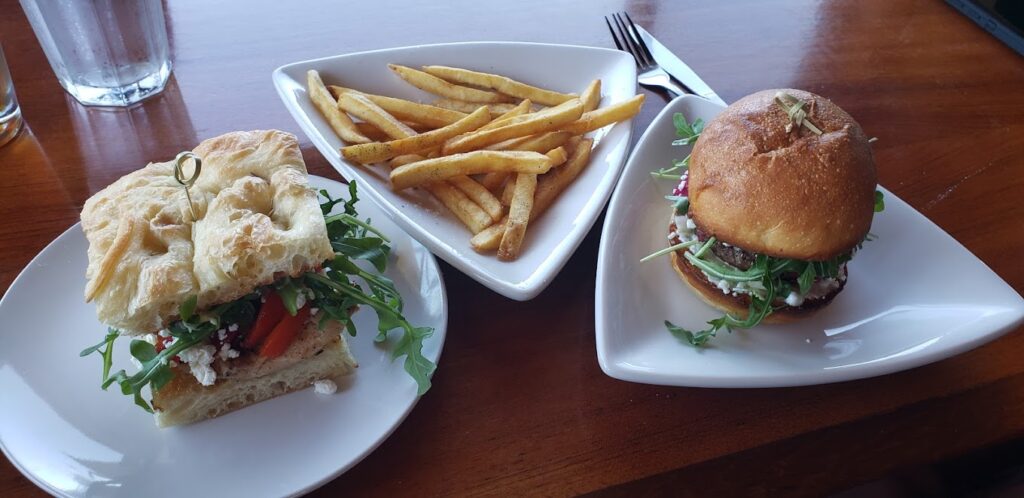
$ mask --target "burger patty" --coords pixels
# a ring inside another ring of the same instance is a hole
[[[722,242],[716,242],[710,249],[718,258],[740,270],[746,270],[752,267],[755,261],[755,254],[735,246],[727,245]],[[825,306],[839,293],[845,285],[845,278],[839,278],[839,287],[831,291],[827,295],[815,298],[807,298],[801,306],[796,307],[784,306],[788,309],[799,311],[810,311]],[[686,267],[688,273],[699,274],[699,279],[708,286],[715,287],[700,270],[687,262]],[[798,274],[790,272],[780,275],[781,280],[794,287],[798,286]],[[704,242],[712,237],[698,227],[694,230],[699,240]],[[733,297],[741,302],[745,306],[750,304],[750,298],[745,293]],[[786,296],[777,296],[775,305],[783,305],[782,301]],[[673,222],[669,227],[670,233],[676,231],[676,227]],[[675,244],[681,242],[677,236],[669,242]],[[845,274],[847,268],[842,268],[841,273]],[[678,252],[672,257],[680,257]]]
[[[811,313],[828,305],[845,287],[845,280],[840,280],[840,285],[822,297],[806,299],[800,306],[793,307],[785,304],[783,296],[776,296],[773,313],[794,316]],[[673,265],[677,270],[692,276],[702,287],[711,291],[711,295],[720,296],[721,292],[715,284],[709,281],[706,274],[688,261],[678,251],[670,255],[673,259]],[[744,309],[750,306],[751,299],[749,294],[728,295],[722,298],[733,302]],[[678,239],[673,242],[678,244]]]
[[[727,263],[740,270],[746,270],[752,267],[755,261],[755,255],[741,248],[735,246],[727,245],[721,242],[716,242],[710,249],[712,253],[724,262]],[[711,236],[698,227],[696,230],[697,237],[702,242],[708,240]]]

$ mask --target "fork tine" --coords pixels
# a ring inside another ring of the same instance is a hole
[[[617,48],[621,51],[627,51],[622,45],[619,40],[617,35],[610,22],[608,16],[604,18],[613,38],[613,40]]]
[[[636,45],[625,25],[620,15],[616,13],[613,16],[620,31],[620,33],[624,40],[624,44],[629,47],[629,52],[633,55],[636,60],[638,65],[642,68],[649,66],[649,62],[645,59],[643,54]]]
[[[623,12],[624,15],[629,24],[630,29],[633,36],[635,40],[649,62],[653,63],[654,59],[646,44],[641,37],[634,23],[629,16],[627,12]]]

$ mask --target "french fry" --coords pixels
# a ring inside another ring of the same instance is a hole
[[[547,132],[542,134],[525,137],[519,139],[515,142],[507,145],[506,150],[535,151],[536,152],[545,153],[566,143],[573,136],[568,132]]]
[[[536,87],[499,75],[443,66],[423,66],[423,70],[428,73],[451,82],[471,85],[495,90],[503,94],[523,99],[528,99],[545,106],[554,106],[576,97],[576,95],[560,93]]]
[[[375,142],[382,142],[391,140],[391,137],[377,127],[370,123],[362,121],[355,123],[357,130],[362,134]],[[429,126],[420,123],[404,122],[403,123],[417,133],[422,133],[433,130]]]
[[[464,193],[447,182],[439,182],[423,186],[424,188],[444,205],[468,228],[475,234],[480,232],[493,224],[493,220],[481,207],[476,204]]]
[[[366,93],[343,87],[331,85],[327,87],[336,98],[345,92],[361,94],[398,119],[418,123],[435,128],[449,125],[465,117],[466,113],[425,104],[418,103],[402,99]]]
[[[512,261],[518,258],[522,243],[527,228],[534,202],[534,194],[537,184],[537,174],[519,173],[516,179],[513,196],[511,203],[504,233],[500,242],[497,255],[501,261]]]
[[[577,120],[559,128],[562,131],[567,131],[574,135],[581,135],[614,123],[626,120],[631,118],[638,113],[644,101],[645,96],[640,94],[626,101],[585,113]]]
[[[517,117],[530,112],[531,108],[531,100],[525,100],[514,107],[507,112],[498,117],[493,119],[492,121],[481,127],[477,131],[484,131],[504,126]]]
[[[487,107],[490,113],[492,119],[496,119],[513,109],[514,105],[506,103],[488,104],[484,104],[462,101],[454,99],[448,99],[442,98],[432,102],[432,106],[438,107],[464,113],[470,113],[482,106]]]
[[[502,205],[507,207],[511,205],[512,199],[514,195],[516,180],[515,182],[516,176],[512,174],[512,179],[506,183],[504,185],[500,201]]]
[[[480,179],[479,183],[492,192],[498,192],[500,188],[502,188],[510,175],[508,172],[491,172],[486,174]]]
[[[601,79],[594,79],[580,95],[580,99],[584,107],[584,112],[589,112],[597,109],[601,99]]]
[[[467,176],[457,176],[450,179],[449,183],[461,191],[483,209],[491,218],[492,223],[500,220],[504,214],[504,209],[502,203],[487,189],[479,183]]]
[[[389,68],[405,81],[418,88],[429,93],[443,97],[471,102],[491,103],[510,102],[510,98],[495,92],[471,88],[450,83],[433,75],[411,68],[395,64],[388,64]]]
[[[546,155],[551,161],[551,167],[560,166],[568,159],[568,153],[565,152],[565,148],[560,147],[560,148],[551,150]],[[502,192],[502,198],[501,200],[502,206],[512,206],[512,200],[513,192],[516,182],[514,181],[505,182],[505,188]],[[508,174],[512,173],[504,172]]]
[[[558,147],[547,152],[544,156],[548,157],[552,167],[560,166],[567,161],[568,157],[567,150],[563,147]]]
[[[408,164],[415,162],[421,161],[427,159],[423,155],[417,154],[406,154],[392,158],[388,163],[392,169]]]
[[[432,184],[424,185],[423,188],[434,197],[451,212],[468,228],[475,234],[484,229],[502,216],[500,212],[495,219],[494,214],[486,211],[477,204],[465,190],[449,182],[439,182]],[[396,157],[390,160],[389,165],[393,168],[425,160],[424,156],[416,154],[409,154]],[[503,209],[497,199],[491,196],[494,202],[498,203],[498,208]]]
[[[540,213],[545,211],[553,202],[579,175],[589,163],[593,143],[593,139],[583,139],[577,146],[564,165],[539,178],[535,204]]]
[[[474,150],[509,139],[553,130],[573,122],[582,116],[582,103],[577,99],[572,99],[562,104],[534,113],[514,117],[506,125],[489,130],[471,133],[451,139],[445,143],[442,150],[446,154],[450,154]]]
[[[554,201],[580,173],[588,165],[593,144],[593,139],[583,139],[575,148],[571,156],[564,165],[538,177],[538,183],[534,196],[534,203],[530,218],[536,219],[552,205]],[[479,252],[493,251],[498,248],[505,231],[507,220],[503,220],[483,230],[472,237],[470,242],[472,247]]]
[[[448,179],[457,176],[497,171],[506,171],[542,174],[550,169],[555,158],[533,152],[511,151],[475,151],[467,153],[434,158],[402,166],[392,171],[390,175],[393,190],[398,190]]]
[[[509,150],[530,151],[545,153],[563,145],[573,136],[567,132],[548,132],[543,134],[514,139],[508,142],[507,146],[493,150]],[[491,172],[484,175],[480,182],[484,187],[493,192],[497,192],[505,183],[509,176],[508,172]],[[496,147],[507,142],[502,142],[493,146]],[[508,200],[503,203],[508,206]],[[488,150],[492,150],[489,145]]]
[[[406,138],[418,134],[413,129],[403,123],[363,95],[349,92],[345,92],[338,96],[338,107],[342,110],[365,121],[374,125],[391,138],[396,139]]]
[[[344,142],[358,144],[367,143],[371,140],[360,133],[351,119],[337,107],[337,103],[325,87],[319,73],[315,70],[308,70],[307,75],[307,89],[314,105],[327,120],[332,129]]]
[[[455,123],[441,128],[406,138],[385,142],[376,142],[343,147],[340,152],[347,160],[364,164],[369,164],[383,161],[401,155],[414,153],[442,145],[447,140],[458,135],[472,131],[489,122],[489,112],[485,109],[478,110]]]

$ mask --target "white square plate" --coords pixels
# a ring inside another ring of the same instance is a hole
[[[612,191],[627,153],[631,135],[631,121],[594,132],[599,139],[589,165],[543,216],[531,222],[520,258],[513,262],[500,262],[494,254],[478,254],[469,245],[471,233],[438,202],[417,188],[402,192],[392,192],[386,170],[381,166],[365,167],[349,163],[340,156],[339,149],[343,144],[309,100],[306,88],[306,71],[317,69],[326,84],[336,84],[369,92],[424,102],[437,98],[408,85],[386,67],[389,62],[416,67],[431,64],[454,66],[502,74],[528,83],[557,91],[579,93],[595,78],[602,79],[602,106],[624,101],[636,94],[636,73],[632,57],[622,52],[600,48],[509,42],[475,42],[409,47],[351,54],[289,64],[274,71],[273,81],[286,107],[317,148],[344,178],[359,180],[361,193],[379,205],[392,220],[439,257],[489,288],[512,299],[527,300],[536,296],[552,281],[592,226]]]
[[[926,364],[964,352],[994,339],[1018,326],[1024,318],[1024,299],[948,234],[894,195],[885,191],[886,210],[875,215],[871,231],[878,239],[865,244],[849,265],[849,282],[830,306],[804,321],[783,325],[765,325],[729,334],[723,331],[704,349],[696,349],[676,339],[664,328],[664,319],[689,329],[700,329],[722,313],[704,304],[690,291],[671,268],[667,256],[641,264],[639,259],[666,246],[670,207],[665,198],[676,182],[653,179],[648,173],[687,155],[689,149],[670,145],[675,137],[672,115],[681,111],[687,119],[703,118],[707,122],[724,108],[699,98],[688,96],[675,99],[661,112],[637,144],[610,203],[602,235],[598,263],[596,299],[596,339],[599,364],[609,376],[629,381],[666,385],[709,387],[772,387],[821,384],[881,375]]]

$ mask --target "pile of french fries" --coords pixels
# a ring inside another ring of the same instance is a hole
[[[535,87],[503,76],[444,66],[425,66],[420,70],[390,63],[389,68],[406,82],[439,98],[428,105],[332,85],[327,87],[316,70],[307,73],[308,92],[315,106],[346,145],[340,152],[346,160],[365,165],[387,163],[393,189],[423,188],[451,211],[473,234],[470,245],[479,252],[497,251],[498,259],[509,262],[518,258],[529,222],[544,212],[588,164],[594,142],[582,135],[637,115],[645,98],[642,94],[620,103],[599,109],[602,82],[595,80],[579,94],[566,94]]]

